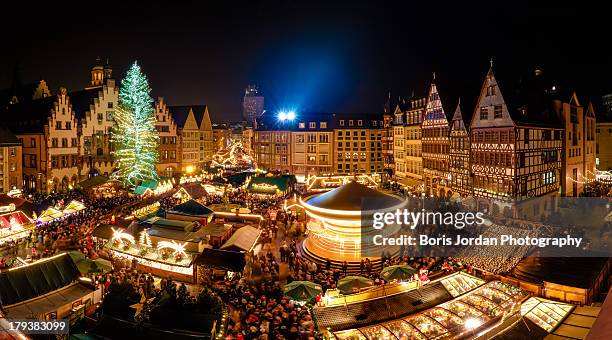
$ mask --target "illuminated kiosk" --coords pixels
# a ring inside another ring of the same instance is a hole
[[[371,240],[374,235],[380,235],[383,231],[386,236],[398,232],[399,227],[386,225],[384,229],[376,230],[370,227],[362,227],[362,218],[365,226],[374,212],[387,211],[394,211],[405,207],[407,203],[405,199],[377,191],[355,181],[352,181],[342,186],[327,192],[299,199],[300,204],[305,210],[306,214],[310,217],[307,226],[309,233],[302,245],[304,255],[322,264],[329,260],[337,267],[346,260],[351,267],[357,266],[363,257],[373,259],[381,255],[383,247],[375,246],[370,242],[363,242],[362,239]],[[400,247],[395,248],[385,247],[384,250],[391,255],[396,255]],[[362,211],[362,204],[368,207],[368,211]]]

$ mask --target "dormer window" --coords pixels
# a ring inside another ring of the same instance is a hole
[[[309,128],[311,129],[315,129],[316,127],[316,122],[309,122]]]

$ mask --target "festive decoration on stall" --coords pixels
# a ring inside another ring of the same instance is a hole
[[[251,168],[256,168],[254,158],[244,151],[244,148],[241,141],[232,141],[230,147],[227,149],[218,151],[213,157],[211,164],[214,167],[221,167],[228,168],[232,167]]]
[[[139,245],[148,247],[152,247],[152,243],[150,237],[146,231],[144,229],[140,234],[139,241]]]
[[[122,80],[119,95],[120,105],[115,110],[115,124],[112,130],[112,141],[116,147],[113,156],[117,163],[118,170],[112,175],[126,186],[133,187],[144,181],[158,178],[155,167],[158,157],[159,136],[155,128],[155,119],[152,106],[153,100],[150,96],[150,90],[146,76],[142,72],[136,61],[128,71],[126,77]]]
[[[312,192],[327,191],[339,187],[352,181],[357,181],[357,182],[373,189],[375,189],[379,186],[376,180],[373,176],[366,174],[360,175],[334,175],[310,176],[305,180],[307,190]]]

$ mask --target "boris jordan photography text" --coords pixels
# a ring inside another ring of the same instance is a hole
[[[371,226],[376,232],[371,235],[370,243],[376,246],[415,246],[440,247],[451,246],[455,247],[484,246],[535,247],[541,248],[550,247],[571,247],[578,248],[584,245],[582,237],[564,234],[553,237],[549,236],[542,236],[495,233],[490,233],[491,221],[487,220],[482,212],[441,212],[422,210],[397,209],[393,211],[381,211],[372,213]]]

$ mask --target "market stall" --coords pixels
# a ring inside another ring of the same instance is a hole
[[[138,264],[139,269],[157,276],[166,277],[180,281],[191,282],[195,282],[196,272],[194,265],[194,261],[199,253],[186,251],[189,242],[185,240],[165,239],[164,235],[159,235],[156,241],[147,231],[143,231],[138,235],[138,240],[131,234],[122,229],[113,229],[113,235],[111,239],[105,246],[106,250],[112,252],[114,256],[130,260],[136,260]]]
[[[86,208],[81,202],[74,200],[72,200],[64,209],[63,211],[62,211],[65,216],[78,212],[85,209]]]
[[[526,297],[526,293],[516,287],[497,281],[492,281],[451,300],[417,313],[398,319],[369,326],[344,330],[326,334],[327,338],[346,339],[429,339],[452,338],[463,338],[471,334],[483,334],[479,332],[496,332],[500,330],[498,326],[503,325],[505,320],[517,314],[522,302]],[[470,276],[462,275],[461,279],[466,279]]]
[[[38,223],[47,223],[63,217],[64,213],[61,211],[53,207],[48,207],[46,210],[41,213],[37,220]]]
[[[245,185],[247,190],[252,193],[267,195],[277,195],[284,196],[293,192],[296,181],[295,176],[289,175],[273,176],[269,174],[264,176],[255,176],[250,178]]]
[[[75,187],[85,193],[88,197],[97,198],[106,198],[119,196],[124,195],[127,193],[119,181],[111,179],[107,177],[103,176],[95,176],[78,183]]]

